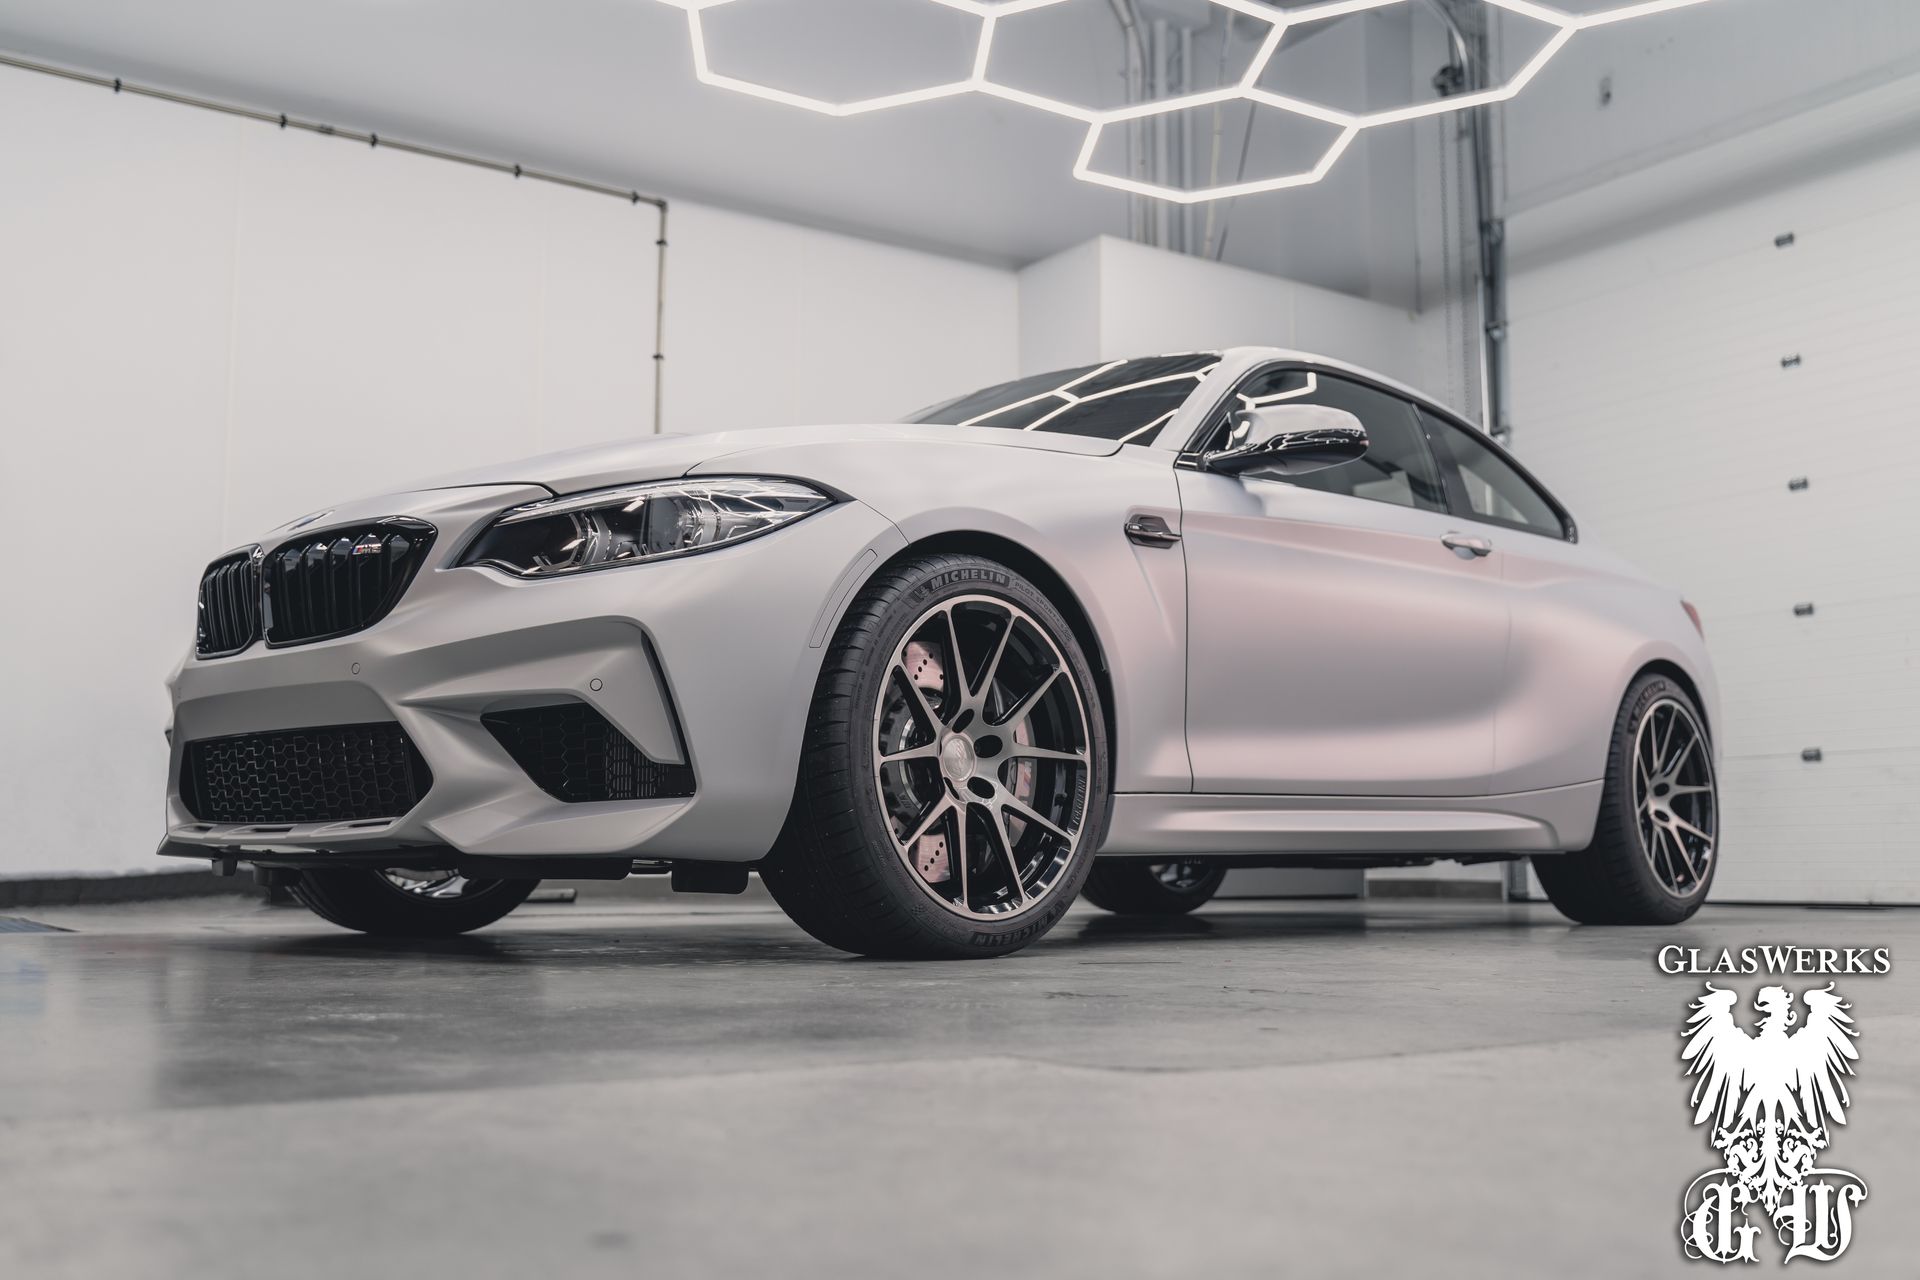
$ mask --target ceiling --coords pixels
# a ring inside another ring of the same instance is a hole
[[[19,54],[603,181],[998,263],[1021,265],[1101,233],[1126,234],[1128,196],[1071,178],[1080,125],[974,94],[851,118],[826,118],[699,84],[693,75],[684,13],[652,0],[386,0],[88,0],[10,0],[0,14],[0,47]],[[707,18],[716,67],[841,99],[950,73],[957,41],[972,41],[971,18],[920,0],[737,0]],[[1382,201],[1390,228],[1368,216],[1379,181],[1406,168],[1408,141],[1384,136],[1355,147],[1320,187],[1241,199],[1215,213],[1229,231],[1223,259],[1359,294],[1393,294],[1388,259],[1412,242],[1404,199]],[[1124,46],[1107,0],[1068,0],[1058,9],[1002,20],[995,65],[1046,90],[1107,105],[1115,100]],[[1201,0],[1174,0],[1148,12],[1221,28],[1228,15]],[[1366,55],[1333,43],[1325,66],[1342,66]],[[1258,39],[1245,18],[1236,39]]]
[[[1083,131],[1077,123],[975,93],[849,118],[827,118],[700,84],[693,75],[685,12],[654,0],[8,0],[0,10],[0,50],[657,193],[1006,265],[1022,265],[1099,234],[1126,234],[1129,196],[1070,176]],[[1920,4],[1910,0],[1730,0],[1580,36],[1528,90],[1523,111],[1502,112],[1509,188],[1516,203],[1537,203],[1875,82],[1920,71]],[[1451,117],[1364,132],[1321,184],[1208,205],[1224,261],[1410,307],[1422,289],[1416,242],[1434,236],[1433,170]],[[924,0],[734,0],[706,16],[715,69],[838,100],[950,78],[973,39],[972,19]],[[1410,3],[1295,27],[1272,65],[1290,91],[1348,108],[1393,106],[1425,94],[1446,47],[1427,4]],[[1125,50],[1110,0],[1067,0],[1000,21],[991,68],[997,81],[1091,106],[1117,105]],[[1195,88],[1236,73],[1265,27],[1207,0],[1135,0],[1145,15],[1194,29]],[[1317,139],[1241,112],[1196,123],[1196,137],[1223,136],[1222,175],[1236,169],[1243,134],[1248,178],[1287,172]],[[1528,55],[1528,22],[1508,16],[1494,43],[1510,62]],[[1094,166],[1110,172],[1119,161],[1109,130]],[[1589,10],[1602,0],[1560,0],[1566,8]]]

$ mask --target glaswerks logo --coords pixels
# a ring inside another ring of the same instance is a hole
[[[1883,975],[1892,969],[1888,948],[1818,948],[1765,945],[1715,951],[1671,945],[1660,949],[1655,962],[1663,973],[1700,975],[1773,973],[1799,975]]]
[[[1854,1212],[1867,1197],[1867,1185],[1856,1173],[1817,1164],[1830,1142],[1829,1124],[1843,1125],[1851,1102],[1845,1083],[1859,1057],[1850,1005],[1828,984],[1801,990],[1796,1011],[1795,992],[1782,985],[1760,986],[1749,1006],[1758,1014],[1751,1033],[1736,1020],[1739,994],[1708,981],[1682,1031],[1681,1059],[1695,1084],[1691,1098],[1696,1126],[1711,1123],[1709,1142],[1723,1163],[1693,1179],[1684,1192],[1680,1233],[1686,1257],[1721,1262],[1757,1262],[1761,1227],[1751,1220],[1757,1211],[1785,1249],[1784,1259],[1836,1260],[1851,1243]],[[1805,974],[1886,973],[1892,965],[1886,949],[1745,948],[1714,953],[1667,947],[1656,959],[1663,972],[1701,974],[1772,972]]]

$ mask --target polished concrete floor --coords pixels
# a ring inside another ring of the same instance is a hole
[[[1841,1276],[1915,1276],[1920,1172],[1920,912],[1713,908],[1673,931],[1573,929],[1545,906],[1431,902],[1216,903],[1189,920],[1141,925],[1080,908],[1042,944],[1006,961],[929,965],[854,960],[819,947],[756,899],[602,899],[528,908],[486,933],[442,944],[387,944],[337,932],[299,912],[227,900],[28,912],[70,933],[0,933],[0,1277],[835,1277],[1391,1275],[1617,1277],[1690,1274],[1677,1242],[1678,1197],[1711,1155],[1686,1106],[1677,1032],[1700,981],[1657,972],[1660,945],[1889,946],[1892,975],[1839,980],[1862,1033],[1852,1112],[1825,1158],[1869,1183]]]

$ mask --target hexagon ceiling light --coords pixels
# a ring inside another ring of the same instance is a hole
[[[705,84],[830,117],[853,116],[975,92],[1080,122],[1088,128],[1072,172],[1083,181],[1180,204],[1191,204],[1304,186],[1320,181],[1362,130],[1506,101],[1518,95],[1564,45],[1581,31],[1700,4],[1707,0],[1646,0],[1583,14],[1570,13],[1530,0],[1482,0],[1486,4],[1547,25],[1553,34],[1504,85],[1401,108],[1363,113],[1342,111],[1263,88],[1258,84],[1289,28],[1410,0],[1333,0],[1288,8],[1255,0],[1213,0],[1209,2],[1270,24],[1253,60],[1234,85],[1110,109],[1095,109],[1036,94],[995,81],[989,71],[996,25],[1002,18],[1059,4],[1065,0],[919,0],[974,16],[980,24],[969,76],[925,87],[839,103],[724,74],[711,66],[702,23],[703,11],[726,4],[747,4],[753,0],[658,0],[685,11],[696,77]],[[1192,189],[1178,188],[1097,171],[1091,161],[1107,126],[1231,101],[1246,101],[1322,122],[1340,129],[1313,167],[1303,172]]]

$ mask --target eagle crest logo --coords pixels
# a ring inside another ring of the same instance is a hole
[[[1829,1125],[1844,1125],[1850,1100],[1845,1082],[1859,1056],[1849,1006],[1829,986],[1803,991],[1804,1020],[1794,1007],[1794,993],[1781,985],[1761,987],[1751,1006],[1760,1015],[1751,1034],[1735,1020],[1736,992],[1706,984],[1703,996],[1692,1003],[1681,1054],[1689,1078],[1697,1078],[1691,1098],[1696,1126],[1711,1123],[1710,1142],[1725,1164],[1694,1179],[1683,1198],[1682,1239],[1686,1256],[1722,1262],[1757,1262],[1756,1244],[1761,1228],[1748,1219],[1756,1210],[1764,1214],[1786,1251],[1784,1261],[1802,1257],[1821,1262],[1837,1258],[1852,1240],[1852,1212],[1867,1196],[1867,1187],[1855,1173],[1816,1165],[1830,1142]]]

